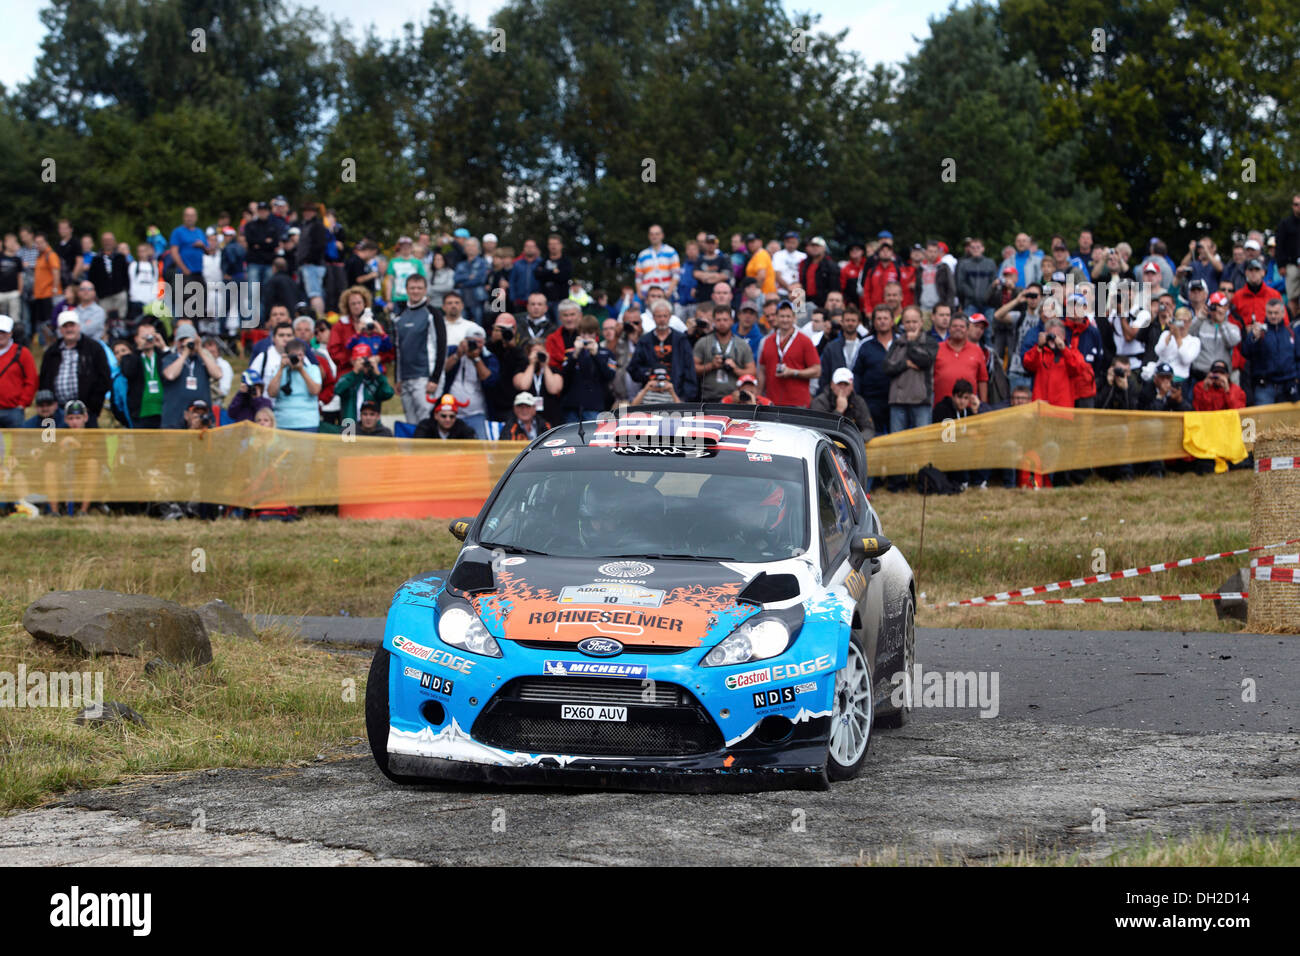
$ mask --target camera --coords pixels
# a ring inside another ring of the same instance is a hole
[[[206,428],[210,428],[215,426],[215,422],[212,413],[209,411],[205,411],[200,414],[198,421],[201,427]]]
[[[514,329],[506,327],[500,327],[500,334],[503,341],[512,341],[514,337]]]

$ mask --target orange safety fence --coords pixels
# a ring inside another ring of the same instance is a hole
[[[337,505],[342,515],[358,517],[452,517],[475,512],[525,443],[519,442],[415,440],[291,432],[242,423],[204,431],[0,429],[0,502],[29,498],[60,502],[207,502],[242,507]],[[1017,468],[1048,472],[1184,457],[1183,414],[1072,409],[1037,402],[872,439],[867,448],[868,470],[878,476],[912,473],[928,463],[942,470]],[[1300,424],[1300,403],[1245,408],[1240,414],[1247,449],[1256,433],[1276,424]]]

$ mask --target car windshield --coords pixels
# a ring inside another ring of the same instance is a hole
[[[632,456],[616,458],[608,447],[537,448],[513,470],[486,514],[478,534],[482,545],[565,557],[671,557],[752,562],[774,561],[804,554],[809,544],[804,463],[794,457],[726,451],[700,458]]]

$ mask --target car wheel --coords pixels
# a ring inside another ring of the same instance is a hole
[[[827,774],[831,781],[846,780],[856,776],[864,762],[869,748],[873,715],[872,673],[860,636],[854,635],[849,642],[847,663],[836,674],[830,735],[828,746]]]
[[[397,783],[412,783],[419,782],[418,778],[395,774],[389,771],[387,745],[389,730],[389,677],[391,653],[381,645],[373,658],[367,681],[365,704],[365,716],[367,735],[374,759],[381,772],[390,780]]]
[[[914,690],[913,672],[915,667],[915,613],[913,600],[910,591],[905,600],[902,617],[903,621],[902,664],[900,671],[904,676],[905,682],[902,689],[902,706],[892,713],[881,715],[878,720],[879,725],[884,728],[894,729],[904,727],[909,720],[914,704],[913,696]]]

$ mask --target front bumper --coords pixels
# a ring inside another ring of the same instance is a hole
[[[838,623],[809,621],[784,655],[761,662],[714,669],[698,666],[707,648],[694,648],[679,653],[625,654],[598,660],[564,647],[537,647],[501,640],[501,659],[458,653],[433,636],[410,609],[391,615],[384,643],[390,653],[388,766],[394,774],[446,780],[659,790],[825,789],[827,748],[836,669],[842,666]],[[573,703],[621,705],[626,722],[561,721],[560,712],[568,691],[546,695],[545,688],[583,687],[587,692],[574,695]],[[655,732],[694,719],[693,732],[679,737]],[[684,753],[673,753],[671,740],[684,739]],[[518,692],[522,684],[534,689],[528,700]],[[581,739],[600,742],[584,749]],[[617,751],[628,740],[627,753]]]

